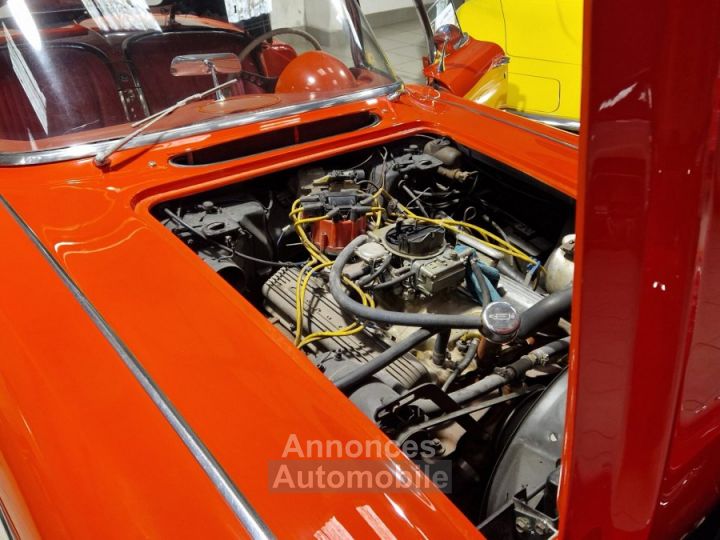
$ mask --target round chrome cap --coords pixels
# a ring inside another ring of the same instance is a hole
[[[500,344],[508,343],[514,340],[517,335],[521,323],[520,315],[514,307],[507,302],[501,301],[498,301],[489,303],[482,313],[482,325],[481,332],[489,341]]]

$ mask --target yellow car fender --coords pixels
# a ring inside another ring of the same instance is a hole
[[[458,10],[458,16],[462,29],[476,39],[494,42],[502,47],[510,59],[507,69],[508,83],[506,108],[530,115],[560,119],[575,120],[579,119],[581,83],[582,33],[583,0],[467,0]],[[475,88],[465,96],[475,101],[483,97]]]

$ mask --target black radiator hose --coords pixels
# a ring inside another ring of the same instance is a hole
[[[394,344],[367,363],[361,366],[349,373],[343,376],[338,380],[333,382],[342,391],[350,391],[370,377],[386,367],[393,362],[432,336],[437,331],[421,328],[408,336],[408,337]]]
[[[423,313],[410,313],[387,310],[365,306],[349,297],[342,283],[342,277],[343,269],[347,264],[357,248],[369,240],[365,234],[356,238],[347,245],[337,257],[331,268],[329,282],[329,291],[342,310],[356,316],[361,319],[374,321],[380,323],[415,327],[441,329],[479,329],[481,325],[481,318],[476,316]]]
[[[558,318],[569,311],[571,307],[572,293],[572,288],[568,288],[548,295],[525,311],[521,315],[521,321],[518,333],[518,338],[524,338],[530,335],[543,325],[553,320]]]
[[[368,241],[367,235],[360,235],[349,243],[337,257],[330,270],[329,291],[342,310],[364,320],[369,320],[384,324],[441,329],[478,329],[482,326],[480,317],[475,316],[427,313],[408,313],[365,306],[349,297],[342,283],[343,270],[350,260],[356,249]],[[550,294],[521,314],[521,321],[518,337],[522,338],[527,337],[544,324],[565,314],[571,308],[572,288]]]

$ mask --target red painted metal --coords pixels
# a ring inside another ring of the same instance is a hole
[[[689,3],[679,0],[606,1],[589,3],[586,10],[585,93],[583,105],[582,160],[578,199],[578,244],[573,321],[573,349],[562,495],[563,537],[572,539],[601,538],[679,538],[717,502],[720,489],[720,343],[717,329],[720,282],[720,208],[717,160],[720,3],[711,1]]]
[[[334,56],[323,51],[307,51],[292,59],[283,70],[278,79],[275,92],[282,93],[298,93],[317,92],[329,92],[345,90],[350,90],[358,86],[356,78],[345,64]]]
[[[573,195],[577,162],[573,136],[527,122],[508,122],[505,114],[453,98],[443,103],[416,87],[396,101],[376,99],[298,115],[118,153],[109,169],[101,171],[88,159],[32,167],[4,168],[0,190],[134,353],[272,529],[281,538],[310,537],[333,517],[358,539],[373,533],[357,509],[368,505],[397,537],[479,537],[472,526],[440,491],[415,489],[386,493],[278,493],[269,488],[268,463],[281,457],[290,433],[301,439],[383,441],[388,440],[271,324],[148,213],[150,206],[161,200],[230,184],[341,153],[367,148],[418,132],[445,134]],[[194,537],[208,519],[206,537],[240,536],[239,524],[111,350],[15,225],[2,215],[3,251],[16,257],[7,269],[0,304],[3,361],[0,365],[0,382],[6,389],[0,408],[1,451],[0,498],[19,529],[47,537]],[[173,167],[168,160],[175,155],[254,134],[362,110],[374,112],[381,120],[371,127],[233,161],[199,167]],[[410,466],[404,458],[385,454],[382,462],[389,468]]]
[[[444,88],[458,96],[463,96],[484,76],[493,68],[495,62],[504,56],[503,50],[499,45],[489,42],[479,41],[469,37],[467,43],[458,49],[449,51],[444,63],[444,70],[439,73],[437,62],[429,65],[427,57],[424,62],[424,73],[427,78],[435,81]]]
[[[12,263],[3,266],[0,311],[0,340],[3,361],[0,370],[0,502],[18,538],[99,538],[162,537],[173,531],[184,537],[245,537],[244,530],[172,429],[51,267],[4,209],[0,209],[0,250],[12,256]]]
[[[117,153],[109,170],[99,170],[87,159],[41,166],[2,169],[0,189],[135,354],[279,537],[309,537],[334,517],[358,539],[373,532],[357,509],[368,505],[397,537],[477,537],[474,528],[440,492],[411,490],[395,493],[278,493],[268,489],[268,461],[280,458],[290,433],[304,439],[387,440],[271,324],[147,213],[159,201],[229,184],[421,132],[447,135],[578,200],[578,246],[569,410],[561,494],[563,538],[678,538],[718,500],[720,469],[720,375],[716,323],[720,289],[720,202],[717,163],[719,114],[720,4],[708,1],[690,4],[676,0],[607,1],[589,6],[583,126],[583,181],[577,184],[576,137],[432,90],[413,87],[397,100],[376,99]],[[237,537],[244,533],[188,453],[71,296],[13,221],[0,211],[0,236],[5,255],[0,312],[0,500],[22,537]],[[373,111],[381,120],[369,128],[228,162],[194,168],[169,165],[172,155],[288,126],[361,110]],[[383,455],[386,466],[409,466],[403,457]]]

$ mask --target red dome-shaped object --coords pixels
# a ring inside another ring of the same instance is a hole
[[[316,92],[333,91],[351,89],[357,87],[357,82],[353,74],[345,64],[333,55],[322,51],[309,51],[301,54],[289,62],[280,75],[276,85],[276,93]]]

